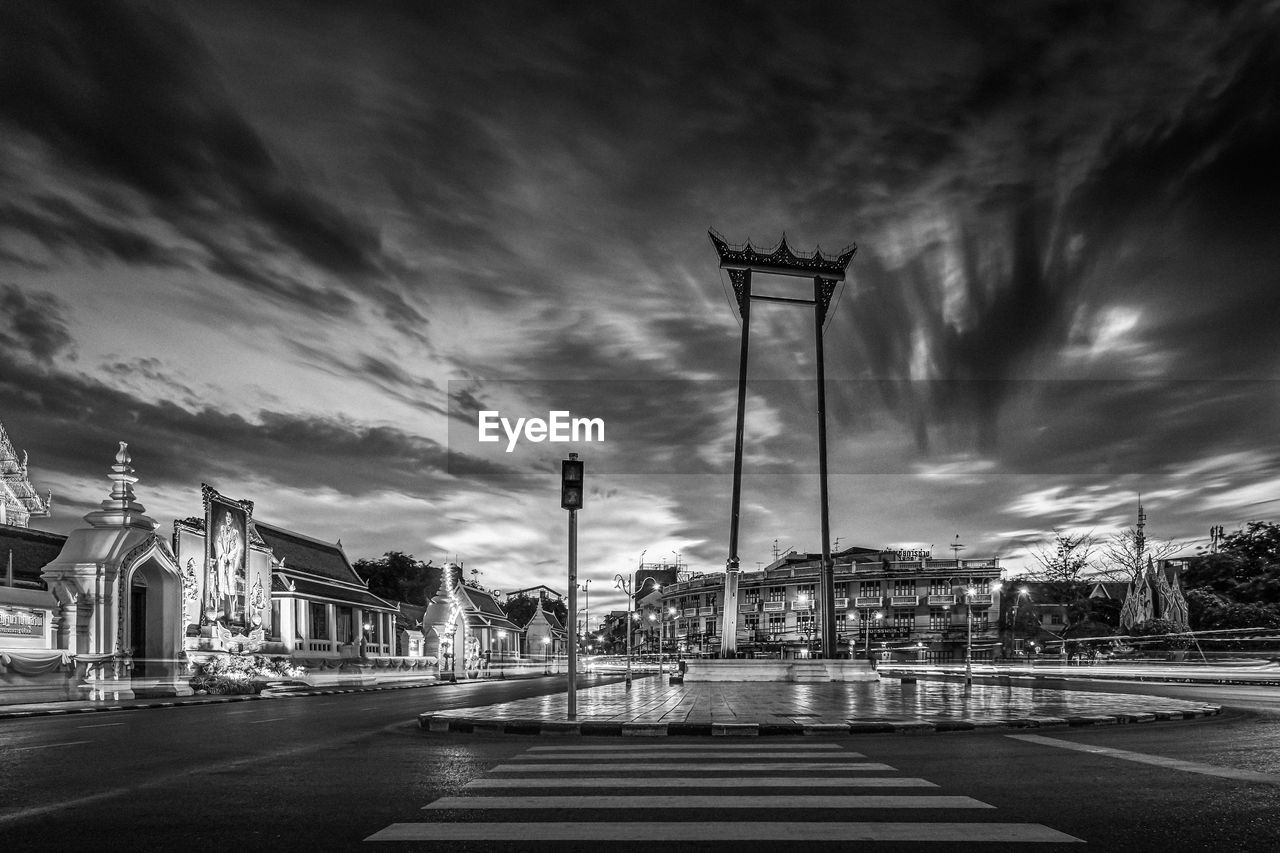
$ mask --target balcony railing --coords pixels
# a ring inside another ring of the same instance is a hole
[[[792,610],[798,610],[807,611],[813,609],[813,601],[809,599],[797,600],[792,601]]]
[[[953,594],[931,594],[927,596],[927,604],[931,606],[949,606],[956,604],[956,596]]]
[[[781,612],[785,611],[785,601],[771,601],[763,603],[763,610],[766,612]]]
[[[759,608],[759,602],[740,602],[738,608],[739,612],[749,613],[750,612],[758,612]]]
[[[680,614],[684,617],[692,617],[698,615],[698,608],[694,607],[692,608],[684,608]]]
[[[714,615],[716,609],[714,605],[699,607],[696,615],[701,616],[709,616]]]
[[[915,595],[892,595],[890,599],[891,606],[916,606],[919,602],[919,596]]]
[[[969,603],[973,606],[990,606],[993,602],[993,595],[990,593],[980,593],[967,596]]]
[[[847,610],[850,605],[850,599],[846,597],[847,598],[836,598],[834,601],[834,606],[836,610]]]
[[[881,606],[883,602],[883,596],[857,596],[855,599],[856,606],[860,608],[875,608]]]

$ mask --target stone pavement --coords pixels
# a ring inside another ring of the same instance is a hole
[[[1220,706],[1160,697],[1041,689],[1009,685],[973,684],[967,693],[963,683],[888,679],[874,683],[698,682],[670,685],[664,678],[636,679],[629,692],[621,682],[578,690],[576,722],[567,722],[567,699],[564,692],[487,706],[420,714],[418,723],[423,730],[521,734],[678,735],[851,734],[869,732],[922,732],[961,731],[984,728],[1100,725],[1194,718],[1220,713]]]

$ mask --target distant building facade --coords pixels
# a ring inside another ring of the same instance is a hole
[[[840,656],[860,657],[869,653],[875,658],[926,662],[962,660],[971,635],[975,661],[997,655],[1001,568],[998,559],[934,559],[929,551],[850,548],[833,555],[837,646]],[[806,657],[821,648],[819,555],[792,553],[755,572],[743,572],[740,577],[737,649],[741,656]],[[719,649],[723,622],[724,575],[714,574],[687,578],[661,589],[660,606],[666,617],[651,621],[643,611],[637,624],[647,633],[650,621],[660,624],[663,647],[691,655],[711,655]]]

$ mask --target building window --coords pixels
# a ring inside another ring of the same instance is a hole
[[[717,597],[716,593],[706,593],[703,598],[704,602],[703,606],[710,607],[715,606]]]
[[[898,596],[908,596],[916,594],[915,580],[895,580],[893,595]]]
[[[881,595],[881,586],[879,581],[861,581],[859,585],[859,596],[864,597],[877,597]]]
[[[760,617],[758,613],[748,613],[744,615],[744,628],[751,631],[758,629],[760,620]]]
[[[929,580],[929,595],[947,595],[952,594],[953,590],[949,579],[938,578]]]
[[[339,644],[351,644],[354,640],[354,625],[352,608],[347,606],[339,606],[337,609],[337,634],[336,639]]]
[[[842,634],[847,632],[847,613],[843,612],[836,614],[836,634]]]
[[[768,624],[768,630],[770,634],[776,636],[785,633],[785,616],[781,614],[770,614]]]
[[[848,592],[849,584],[846,582],[842,582],[834,584],[834,597],[838,599],[841,598],[848,598]]]
[[[986,631],[989,627],[989,611],[985,608],[980,610],[974,610],[972,613],[972,627],[974,631]]]
[[[270,630],[270,638],[278,641],[281,637],[281,603],[279,599],[271,601]]]
[[[1059,626],[1065,623],[1064,617],[1061,611],[1053,611],[1050,615],[1049,624]]]
[[[713,618],[706,618],[704,625],[704,632],[708,635],[714,635],[716,632],[716,620]]]
[[[815,600],[815,585],[813,583],[802,585],[797,586],[797,590],[796,595],[797,599],[804,598],[811,602]]]
[[[814,631],[814,615],[810,613],[808,614],[797,614],[796,627],[798,632],[803,635],[812,635]]]
[[[769,587],[768,594],[768,602],[784,602],[786,597],[786,592],[785,587],[777,586]]]
[[[931,607],[929,613],[929,626],[931,630],[944,630],[950,625],[950,612],[947,608],[939,607]]]
[[[746,603],[751,604],[757,604],[760,600],[760,590],[757,586],[752,588],[746,589],[744,594]]]
[[[914,610],[905,608],[895,608],[892,613],[892,623],[895,628],[904,629],[909,629],[913,626],[914,618]]]
[[[310,611],[311,635],[312,639],[328,639],[329,633],[326,604],[320,603],[316,603],[312,602],[309,607]]]

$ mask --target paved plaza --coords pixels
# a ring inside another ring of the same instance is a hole
[[[570,724],[565,692],[486,706],[423,714],[419,719],[422,728],[433,731],[529,732],[600,734],[799,734],[904,731],[957,731],[988,727],[1034,727],[1058,725],[1098,725],[1192,718],[1219,713],[1220,706],[1153,696],[1068,691],[1009,685],[975,684],[968,688],[957,682],[886,679],[880,682],[846,683],[703,682],[676,684],[654,677],[635,680],[629,690],[622,681],[577,691],[577,720]]]

